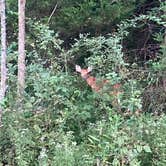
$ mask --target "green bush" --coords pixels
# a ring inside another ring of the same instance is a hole
[[[159,117],[157,119],[154,117],[142,115],[141,117],[132,117],[127,120],[123,118],[118,115],[113,115],[115,116],[110,116],[109,121],[100,121],[90,129],[89,135],[86,142],[88,151],[88,158],[95,163],[97,162],[96,160],[98,159],[101,165],[111,165],[115,166],[122,165],[139,165],[143,166],[150,165],[164,165],[166,161],[165,159],[166,155],[165,141],[166,137],[166,133],[165,116]]]
[[[70,48],[65,49],[62,40],[60,40],[57,34],[46,25],[28,19],[27,26],[28,31],[27,40],[27,55],[26,64],[27,68],[25,95],[22,101],[22,106],[17,101],[16,95],[17,69],[17,44],[13,41],[8,48],[8,62],[9,74],[7,94],[4,105],[5,109],[3,113],[3,125],[0,129],[0,165],[35,165],[48,166],[46,165],[70,166],[115,165],[138,165],[142,166],[153,165],[165,165],[166,151],[165,145],[166,133],[166,118],[161,110],[160,116],[154,115],[149,115],[147,107],[142,107],[145,95],[149,95],[155,102],[150,101],[146,103],[150,108],[164,110],[164,106],[160,109],[165,100],[164,95],[158,92],[148,94],[145,87],[153,88],[154,83],[160,83],[159,77],[156,77],[159,72],[163,76],[165,72],[165,47],[162,49],[160,58],[147,63],[147,67],[151,70],[146,73],[139,73],[134,70],[135,64],[131,65],[127,63],[123,52],[122,41],[127,34],[130,28],[134,28],[146,21],[158,23],[162,27],[164,24],[163,18],[159,18],[157,14],[153,15],[142,15],[131,20],[124,21],[120,26],[117,33],[94,37],[90,35],[80,35],[80,38],[76,39]],[[107,1],[102,1],[98,7],[99,2],[95,1],[89,1],[86,5],[85,1],[79,1],[75,8],[71,5],[67,6],[61,10],[63,15],[67,19],[63,22],[70,31],[73,25],[77,28],[81,26],[81,21],[84,16],[89,17],[89,13],[95,17],[88,23],[93,23],[93,26],[102,24],[102,20],[99,17],[101,13],[108,19],[113,11],[116,10],[114,19],[123,15],[120,10],[122,5],[127,2],[117,1],[110,6]],[[91,74],[97,78],[97,82],[106,79],[110,82],[102,89],[101,93],[94,92],[81,77],[73,71],[75,64],[79,64],[82,67],[93,66],[93,70]],[[118,83],[121,85],[119,95],[115,95],[112,87]],[[118,101],[118,107],[114,107],[113,101]],[[80,12],[85,12],[85,15],[80,16]],[[79,17],[75,20],[73,15]],[[130,5],[124,13],[130,9]],[[162,104],[158,103],[161,98]],[[141,115],[140,110],[145,113]],[[153,99],[153,95],[158,97]],[[160,36],[157,33],[156,38]],[[160,104],[154,107],[156,103]],[[46,1],[45,4],[49,6]]]

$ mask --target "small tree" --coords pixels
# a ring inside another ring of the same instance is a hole
[[[6,11],[5,6],[5,0],[0,0],[0,5],[1,21],[1,75],[0,92],[0,124],[1,126],[2,110],[2,103],[4,99],[6,90],[6,85],[7,73],[6,60],[7,54],[6,37],[6,18],[5,9]]]
[[[23,93],[25,85],[25,67],[26,69],[25,64],[25,8],[26,0],[19,0],[18,3],[18,9],[19,21],[18,25],[19,23],[19,27],[18,42],[18,95],[20,98]]]

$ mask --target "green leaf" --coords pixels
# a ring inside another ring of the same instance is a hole
[[[41,133],[41,130],[39,126],[38,125],[34,125],[34,129],[39,133]]]
[[[143,149],[146,150],[144,151],[148,153],[152,153],[152,152],[149,146],[148,145],[144,145],[146,146],[143,146]]]
[[[137,145],[136,148],[139,153],[143,150],[143,147],[139,145]]]
[[[90,138],[95,141],[99,142],[101,141],[97,138],[93,136],[89,135]]]

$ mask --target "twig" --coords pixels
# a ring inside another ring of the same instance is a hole
[[[51,17],[52,17],[54,13],[57,8],[57,4],[56,4],[50,16],[49,17],[47,24],[48,23],[49,23],[51,19]]]

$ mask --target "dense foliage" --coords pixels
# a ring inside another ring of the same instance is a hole
[[[165,142],[166,138],[166,63],[165,22],[166,3],[161,1],[129,0],[125,1],[121,0],[105,0],[101,1],[93,0],[80,0],[76,1],[72,0],[57,1],[49,0],[34,1],[28,0],[26,10],[27,10],[26,27],[26,86],[24,96],[21,104],[17,100],[16,88],[17,84],[17,20],[17,2],[14,0],[7,1],[8,41],[8,83],[7,96],[2,104],[5,109],[3,113],[3,125],[0,129],[0,165],[24,166],[29,165],[36,165],[45,166],[49,165],[58,166],[106,166],[110,165],[115,166],[127,165],[136,166],[164,166],[166,163],[166,146]],[[101,93],[94,92],[86,83],[75,71],[75,64],[79,64],[82,67],[93,66],[92,76],[93,74],[99,83],[102,79],[106,79],[110,82],[103,88]],[[115,95],[113,87],[117,83],[121,85],[119,95]],[[57,8],[53,16],[49,18],[50,14],[57,4]]]

